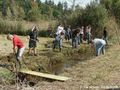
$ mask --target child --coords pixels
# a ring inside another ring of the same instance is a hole
[[[16,59],[19,63],[20,67],[21,67],[20,61],[24,51],[25,47],[23,43],[20,38],[16,35],[14,35],[8,34],[7,37],[7,39],[12,41],[13,43],[13,53],[15,54],[16,58]]]

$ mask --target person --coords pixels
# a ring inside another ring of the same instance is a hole
[[[39,42],[38,37],[38,31],[36,26],[34,26],[28,36],[29,42],[29,49],[28,53],[31,55],[32,55],[32,51],[33,49],[33,53],[36,57],[38,55],[36,53],[37,41]]]
[[[75,30],[77,30],[77,45],[80,45],[80,27],[79,27]]]
[[[93,40],[92,41],[93,45],[95,49],[96,55],[97,56],[98,56],[102,53],[103,54],[105,54],[105,49],[106,41],[102,39],[96,38]]]
[[[49,38],[50,37],[52,37],[52,29],[51,25],[49,25],[47,30]]]
[[[82,26],[80,30],[80,41],[82,44],[83,40],[84,30],[84,26]]]
[[[87,26],[86,31],[86,35],[87,43],[89,44],[91,40],[91,26]]]
[[[65,34],[66,40],[68,40],[69,41],[71,37],[71,30],[70,26],[67,26]]]
[[[55,34],[55,40],[53,42],[53,51],[57,46],[58,44],[59,47],[60,52],[62,48],[62,41],[64,33],[64,32],[59,33],[61,34]]]
[[[14,34],[15,35],[8,34],[7,37],[7,39],[12,41],[13,43],[13,52],[16,57],[16,59],[18,62],[21,68],[21,63],[20,62],[22,58],[22,57],[25,47],[22,41],[18,36]]]
[[[77,48],[78,42],[78,36],[77,36],[79,32],[79,29],[73,29],[72,32],[72,48]]]
[[[56,34],[58,35],[59,34],[64,30],[64,28],[62,24],[60,24],[57,28]]]
[[[108,34],[107,29],[108,28],[104,27],[103,36],[103,38],[106,42],[108,45],[108,39],[107,41],[108,37]]]

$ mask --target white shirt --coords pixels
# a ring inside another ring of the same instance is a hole
[[[104,44],[102,45],[106,45],[106,44],[105,40],[97,38],[96,37],[93,41],[94,45],[95,45],[99,43]]]
[[[80,29],[80,34],[84,34],[83,29]]]
[[[56,34],[58,35],[59,34],[64,30],[63,27],[59,26],[58,26]]]

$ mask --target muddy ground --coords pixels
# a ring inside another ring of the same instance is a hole
[[[111,48],[107,50],[107,51],[106,55],[103,55],[99,57],[94,57],[93,48],[92,50],[90,46],[84,44],[79,46],[78,49],[71,49],[70,45],[68,45],[65,41],[64,51],[60,52],[57,50],[53,52],[51,48],[45,48],[45,44],[46,44],[51,40],[52,42],[52,39],[48,40],[48,38],[40,38],[41,42],[37,49],[38,53],[38,57],[33,56],[29,56],[27,53],[27,47],[24,54],[23,61],[23,68],[24,68],[40,72],[55,74],[59,74],[58,75],[70,77],[71,79],[65,82],[56,81],[52,80],[45,79],[38,77],[31,76],[27,76],[27,84],[23,81],[21,85],[15,86],[16,84],[14,79],[16,79],[15,75],[8,70],[10,69],[6,69],[1,67],[0,69],[1,85],[2,89],[11,90],[16,90],[17,86],[21,90],[99,90],[107,88],[114,88],[118,86],[120,86],[120,77],[119,79],[120,73],[120,64],[119,60],[120,50],[120,46],[111,46]],[[11,53],[12,49],[11,46],[12,48],[11,42],[7,41],[5,37],[6,36],[1,37],[3,41],[0,41],[1,45],[0,50],[1,53],[0,60],[1,65],[7,65],[11,66],[12,62],[14,65],[14,57],[12,57],[12,55],[8,55]],[[22,39],[26,44],[26,46],[28,45],[25,37],[21,37]],[[11,56],[11,57],[8,58],[7,56]],[[10,62],[7,60],[10,59]],[[88,89],[88,88],[92,88],[93,89]],[[104,87],[107,86],[109,87]]]

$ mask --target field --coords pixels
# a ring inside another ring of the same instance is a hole
[[[39,77],[30,76],[27,80],[31,82],[31,81],[35,83],[35,85],[33,87],[22,85],[21,89],[24,90],[81,90],[94,90],[92,89],[84,89],[91,86],[94,88],[98,88],[97,86],[101,87],[104,90],[105,86],[110,86],[112,89],[113,87],[112,86],[120,86],[120,60],[119,62],[120,56],[120,46],[118,45],[110,46],[107,50],[105,55],[102,55],[98,57],[95,57],[92,49],[88,45],[84,44],[81,45],[77,48],[79,49],[71,49],[71,47],[65,40],[63,44],[64,44],[63,51],[61,52],[58,51],[60,50],[57,50],[53,52],[51,48],[47,48],[45,47],[50,41],[51,43],[53,39],[51,38],[38,38],[40,39],[40,43],[38,43],[37,52],[38,50],[38,55],[37,57],[33,56],[29,56],[27,55],[28,47],[28,42],[26,38],[27,37],[21,37],[24,42],[26,46],[26,48],[24,56],[24,68],[28,68],[32,70],[37,71],[48,73],[57,74],[64,76],[70,77],[72,79],[65,82],[62,82],[44,79]],[[10,79],[15,79],[14,74],[15,73],[12,73],[8,70],[2,67],[0,69],[0,76],[1,80],[0,84],[7,87],[5,87],[2,89],[9,90],[16,90],[14,85],[14,81]],[[4,64],[9,64],[6,57],[11,53],[12,53],[12,44],[11,42],[6,40],[6,36],[5,35],[1,35],[0,38],[0,44],[1,42],[0,49],[1,56],[0,59],[1,65]],[[12,61],[10,62],[13,62],[13,58],[12,56]],[[102,89],[98,89],[96,90],[100,90]]]

